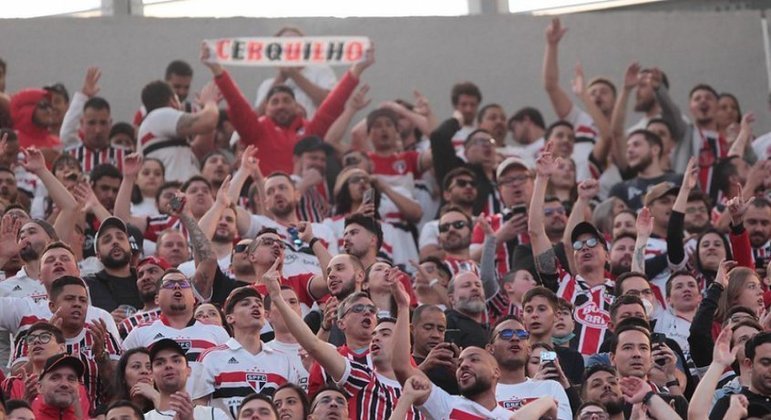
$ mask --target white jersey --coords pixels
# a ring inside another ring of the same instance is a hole
[[[242,401],[247,396],[253,393],[260,393],[271,397],[276,389],[287,382],[292,382],[307,390],[307,382],[301,383],[299,374],[287,355],[275,351],[263,344],[263,350],[255,355],[246,350],[235,338],[230,338],[225,344],[211,348],[203,352],[199,358],[200,368],[197,376],[193,377],[193,389],[192,398],[196,399],[211,395],[210,406],[223,410],[235,418]]]
[[[396,246],[400,238],[396,228],[392,224],[380,222],[383,233],[383,243],[377,255],[386,257],[397,265],[402,264],[409,267],[410,255],[404,247]],[[345,225],[345,216],[336,216],[325,219],[322,223],[330,229],[338,240],[337,244],[339,249],[343,249]]]
[[[41,282],[28,276],[23,266],[15,276],[6,279],[0,282],[0,297],[14,297],[21,298],[28,297],[36,301],[47,298],[47,294],[45,288]],[[13,335],[7,329],[0,329],[0,366],[5,366],[10,362],[12,351],[12,343],[14,339]]]
[[[765,160],[771,158],[771,131],[753,140],[751,145],[754,152],[758,160]]]
[[[453,136],[451,141],[456,153],[456,155],[465,161],[465,150],[464,146],[467,138],[477,127],[473,126],[462,126]]]
[[[424,404],[418,408],[423,415],[428,419],[443,420],[452,419],[475,420],[500,419],[508,419],[512,416],[513,412],[505,409],[500,406],[496,406],[493,410],[489,410],[481,405],[471,400],[461,396],[451,395],[436,385],[432,385],[430,395]]]
[[[575,140],[573,155],[572,157],[576,165],[576,178],[578,182],[588,179],[593,177],[590,170],[589,157],[593,149],[599,135],[598,130],[591,116],[573,104],[570,111],[564,119],[573,125]]]
[[[439,220],[433,220],[426,223],[422,228],[420,232],[419,241],[419,248],[422,249],[427,246],[434,245],[439,246]]]
[[[192,420],[229,420],[232,418],[221,410],[213,407],[203,406],[198,405],[193,407],[193,415]],[[173,420],[176,413],[174,410],[168,410],[164,411],[152,410],[144,415],[144,420]]]
[[[671,309],[661,311],[654,328],[654,332],[663,333],[667,337],[677,342],[683,352],[686,360],[690,360],[690,347],[688,341],[690,333],[691,322],[681,317],[674,314]]]
[[[299,343],[287,343],[281,342],[274,338],[271,342],[265,343],[265,347],[287,356],[296,370],[297,370],[300,375],[300,384],[308,384],[309,373],[305,368],[302,362],[302,359],[300,355],[302,348]]]
[[[9,366],[22,361],[26,361],[26,357],[22,356],[23,346],[19,344],[25,337],[30,327],[34,324],[41,321],[48,321],[53,315],[49,308],[49,301],[46,297],[35,302],[32,298],[0,297],[0,327],[8,331],[13,331],[15,335],[12,355]],[[89,305],[87,310],[86,323],[100,319],[104,321],[109,332],[119,340],[119,334],[113,318],[108,312],[100,308]]]
[[[304,66],[300,71],[301,75],[320,88],[327,90],[332,90],[337,82],[337,78],[331,67],[326,65]],[[282,84],[291,87],[294,93],[296,102],[305,109],[308,121],[312,118],[316,111],[317,107],[313,101],[296,83],[291,77]],[[266,98],[268,92],[274,84],[274,78],[270,78],[263,81],[258,88],[256,95],[255,107],[258,107],[262,101]]]
[[[150,157],[158,159],[163,162],[165,169],[165,181],[172,181],[185,182],[191,177],[199,174],[199,162],[185,138],[179,138],[177,131],[177,125],[180,119],[185,113],[170,107],[166,107],[152,110],[144,119],[138,129],[138,151],[146,158]],[[150,152],[146,152],[147,148],[151,148]],[[163,146],[154,150],[152,148]]]
[[[123,345],[126,350],[138,347],[149,347],[154,343],[165,338],[174,339],[186,352],[186,358],[192,371],[190,378],[195,378],[201,365],[197,361],[200,355],[206,350],[227,342],[230,337],[222,327],[203,323],[196,321],[182,329],[177,329],[168,324],[168,319],[162,314],[160,318],[151,323],[144,326],[139,326],[131,331],[124,341]],[[193,381],[187,380],[187,390],[192,396]]]
[[[251,215],[251,225],[247,233],[242,237],[249,238],[253,238],[262,228],[272,228],[276,230],[283,240],[286,247],[285,252],[284,266],[282,274],[286,277],[310,273],[317,274],[321,274],[322,269],[318,260],[307,243],[303,243],[299,245],[294,243],[287,227],[279,223],[268,217],[260,215]],[[318,223],[312,223],[313,235],[322,242],[332,256],[337,255],[338,251],[337,239],[329,227]]]
[[[559,383],[553,380],[536,380],[528,378],[526,381],[518,384],[504,384],[498,383],[496,387],[496,399],[499,405],[505,409],[512,411],[516,411],[525,405],[543,396],[552,396],[557,402],[557,419],[562,420],[570,420],[573,418],[571,409],[568,398],[565,391]]]

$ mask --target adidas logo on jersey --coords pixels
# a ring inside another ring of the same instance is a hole
[[[230,364],[237,364],[239,363],[238,360],[233,357],[231,357],[228,361],[227,363]]]
[[[166,338],[160,333],[158,333],[153,339],[153,340],[160,339]]]

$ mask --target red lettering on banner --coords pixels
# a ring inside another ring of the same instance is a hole
[[[313,45],[312,50],[313,48],[313,53],[312,60],[315,61],[324,61],[323,48],[322,44],[317,42],[316,41]]]
[[[229,55],[226,51],[226,50],[231,42],[230,40],[226,39],[222,40],[218,40],[216,43],[216,52],[217,58],[221,60],[225,60],[229,59]]]
[[[284,50],[284,61],[300,61],[302,52],[302,46],[299,42],[297,43],[290,43],[285,45]]]
[[[247,61],[258,61],[262,59],[262,49],[263,45],[259,42],[249,42],[247,50]]]
[[[362,59],[364,54],[364,49],[362,43],[358,42],[352,42],[347,45],[345,53],[346,60],[353,62],[358,61]]]

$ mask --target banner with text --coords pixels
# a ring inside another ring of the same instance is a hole
[[[371,44],[368,37],[334,36],[332,37],[267,37],[210,39],[204,40],[209,48],[212,61],[225,65],[252,66],[297,66],[320,65],[349,65],[364,59],[365,53]]]

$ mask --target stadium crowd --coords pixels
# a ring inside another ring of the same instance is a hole
[[[83,86],[72,93],[61,84],[0,94],[0,268],[0,350],[4,419],[466,419],[738,419],[771,417],[771,134],[754,136],[752,113],[742,114],[738,99],[707,84],[694,84],[687,98],[672,98],[664,70],[632,63],[611,78],[587,78],[579,64],[570,83],[559,80],[558,48],[567,31],[556,18],[545,29],[542,84],[558,119],[550,123],[533,106],[511,111],[487,102],[473,81],[451,86],[452,116],[437,116],[425,96],[383,102],[363,118],[358,113],[370,105],[365,71],[376,62],[374,47],[339,77],[328,66],[282,67],[260,85],[253,102],[203,44],[200,57],[210,81],[197,95],[190,91],[193,68],[183,60],[170,62],[163,79],[145,84],[133,122],[113,122],[109,100],[100,96],[100,68],[84,69]],[[24,64],[0,62],[0,92],[5,91],[5,73]],[[276,36],[304,36],[298,28],[286,27]],[[636,121],[626,121],[631,100]]]

